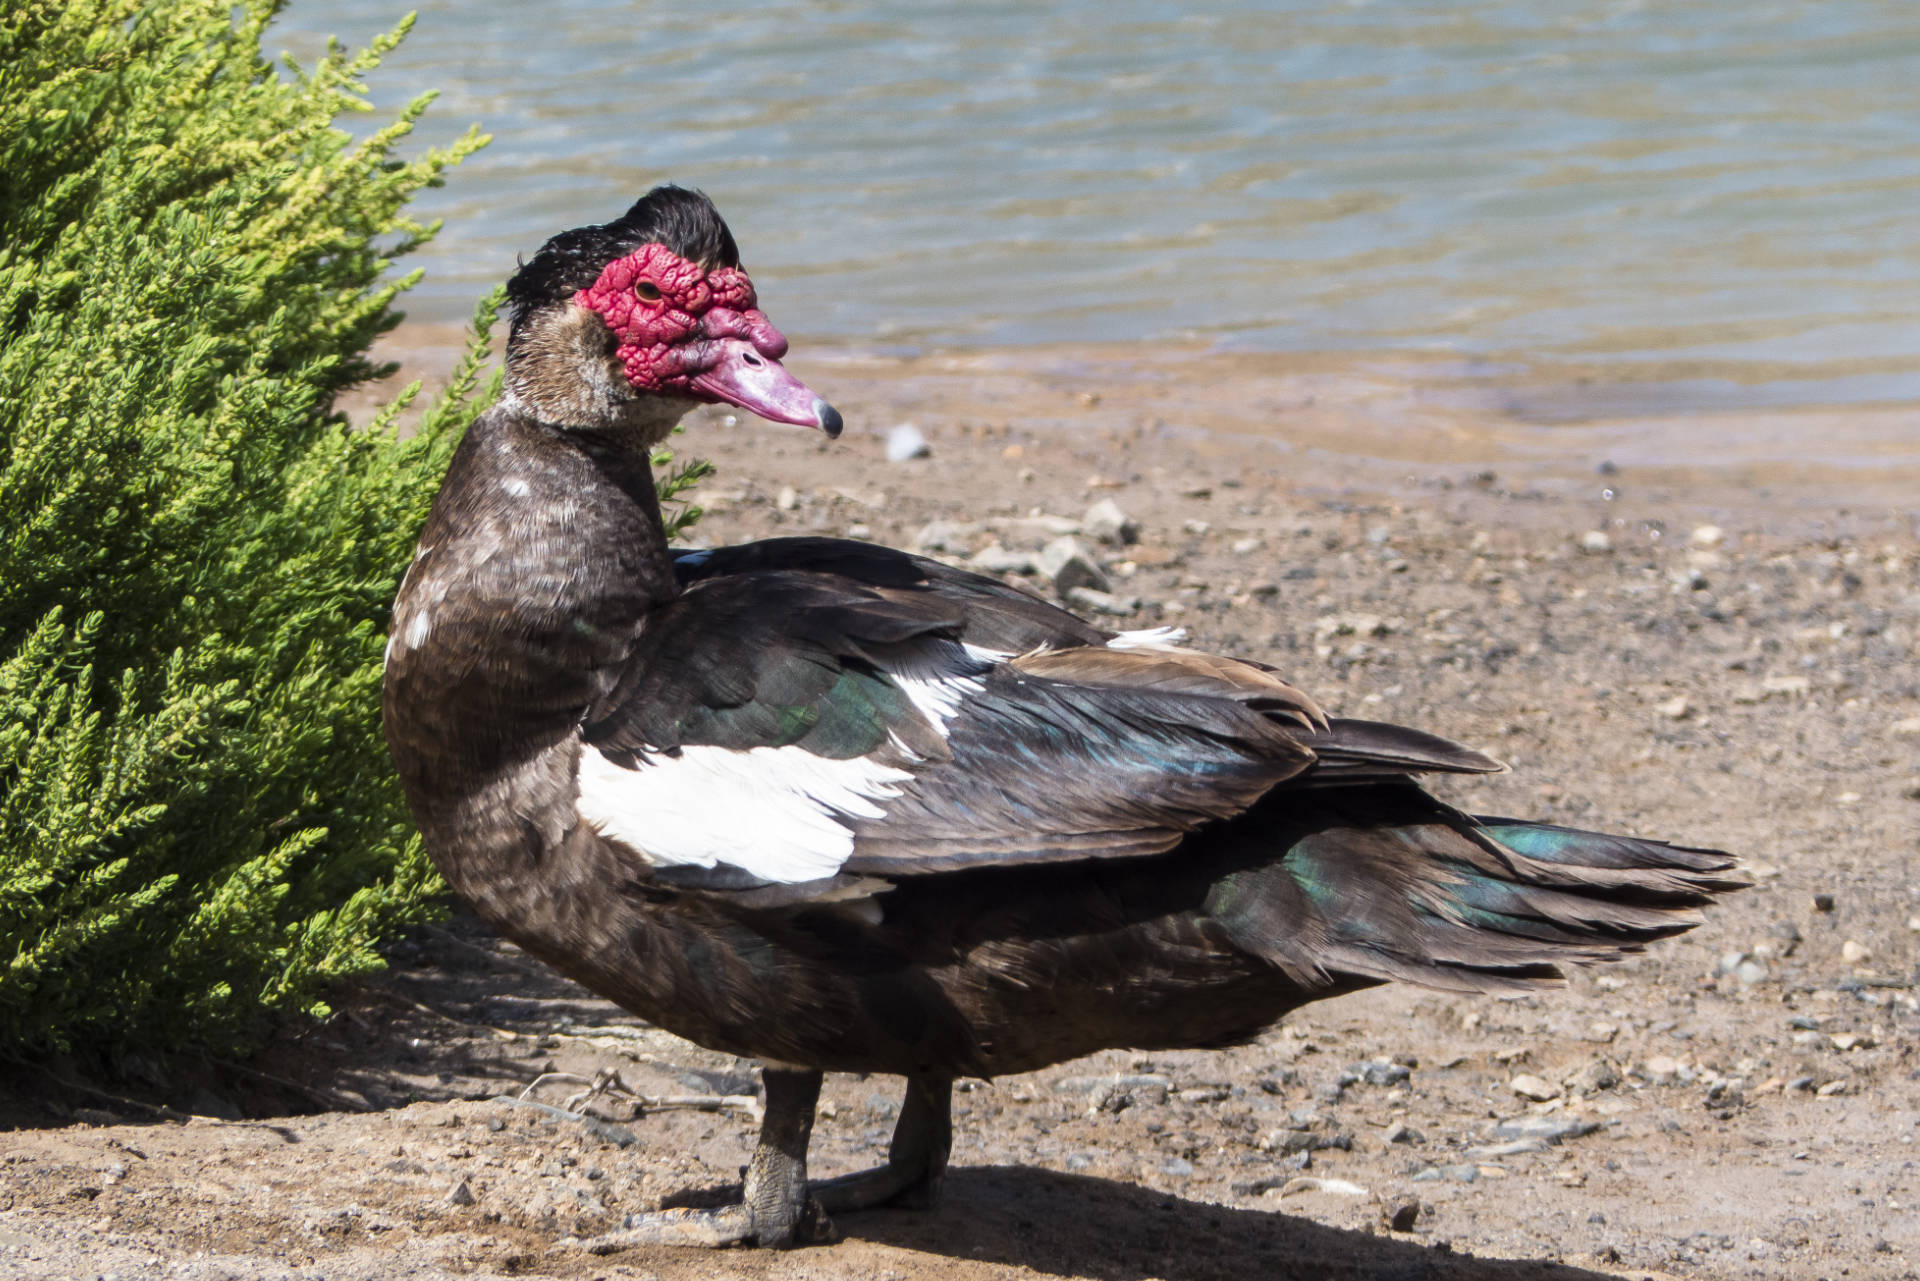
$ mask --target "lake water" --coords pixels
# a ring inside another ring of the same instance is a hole
[[[383,109],[426,87],[443,91],[420,138],[443,141],[478,121],[496,140],[415,207],[447,222],[408,310],[424,320],[461,320],[475,297],[556,229],[615,216],[648,185],[670,179],[707,189],[729,217],[770,312],[792,336],[898,349],[1197,338],[1230,349],[1444,353],[1447,376],[1524,385],[1519,410],[1547,420],[1607,413],[1920,400],[1920,4],[1908,0],[1310,0],[1268,4],[803,2],[435,1],[372,83]],[[330,32],[357,46],[396,14],[390,0],[297,0],[268,41],[310,58]]]

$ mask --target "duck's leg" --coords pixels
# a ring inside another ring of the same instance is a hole
[[[675,1209],[629,1215],[620,1229],[571,1243],[598,1255],[643,1245],[786,1247],[831,1239],[832,1225],[817,1201],[807,1196],[806,1157],[822,1075],[819,1071],[767,1068],[762,1072],[767,1104],[759,1140],[745,1174],[743,1203],[711,1210]]]
[[[889,1204],[925,1209],[932,1205],[950,1155],[952,1131],[950,1105],[952,1078],[944,1075],[910,1076],[885,1165],[815,1184],[811,1194],[827,1214],[848,1212]]]

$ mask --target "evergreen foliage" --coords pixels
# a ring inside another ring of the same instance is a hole
[[[702,508],[681,495],[715,471],[713,464],[707,459],[691,459],[676,465],[674,452],[664,448],[655,448],[649,460],[656,473],[666,468],[665,475],[656,475],[656,489],[662,501],[665,532],[670,541],[699,520],[704,513]],[[684,432],[684,426],[675,426],[675,434]]]
[[[387,612],[452,444],[495,388],[482,385],[491,303],[452,382],[404,440],[394,425],[417,386],[358,431],[330,409],[336,393],[377,373],[364,353],[397,319],[389,304],[417,277],[382,281],[389,263],[435,232],[403,214],[408,198],[486,141],[476,134],[407,162],[392,153],[431,98],[416,99],[390,124],[357,141],[333,122],[365,107],[363,79],[404,34],[411,19],[355,56],[335,47],[310,70],[264,61],[259,40],[282,0],[5,0],[0,5],[0,446],[0,1052],[85,1051],[104,1059],[131,1048],[233,1050],[257,1034],[268,1010],[318,1010],[326,983],[376,966],[375,939],[429,910],[439,883],[411,834],[378,728],[378,691]]]

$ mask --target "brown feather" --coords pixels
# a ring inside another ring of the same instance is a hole
[[[1114,685],[1196,695],[1208,695],[1259,704],[1262,711],[1291,718],[1307,729],[1326,729],[1329,717],[1314,700],[1263,666],[1234,658],[1183,648],[1116,649],[1089,647],[1037,651],[1012,659],[1011,666],[1034,675],[1089,685]]]

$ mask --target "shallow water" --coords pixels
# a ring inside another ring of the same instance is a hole
[[[650,183],[670,179],[706,188],[729,215],[773,317],[794,336],[902,349],[1197,338],[1232,349],[1454,352],[1421,368],[1469,388],[1500,387],[1514,416],[1541,421],[1797,404],[1920,401],[1920,8],[1910,0],[1398,0],[1269,4],[764,2],[749,6],[574,0],[563,6],[433,0],[407,42],[375,76],[376,103],[387,108],[427,85],[444,90],[421,136],[440,141],[479,121],[496,141],[417,207],[448,222],[409,310],[423,320],[460,320],[476,296],[556,228],[611,217]],[[296,3],[268,41],[310,58],[329,31],[358,45],[395,11],[388,0]]]

